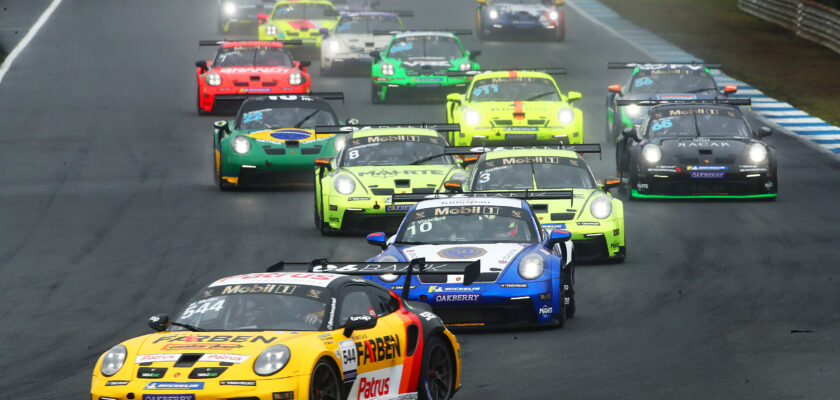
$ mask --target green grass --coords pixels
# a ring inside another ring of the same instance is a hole
[[[599,0],[626,18],[704,60],[723,63],[723,71],[735,78],[749,83],[769,96],[785,101],[833,124],[840,126],[840,55],[826,48],[796,36],[785,29],[742,12],[737,6],[737,0]]]

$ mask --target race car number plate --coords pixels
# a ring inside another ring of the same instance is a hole
[[[196,400],[195,394],[144,394],[142,399],[145,400]]]
[[[386,205],[385,207],[385,211],[388,212],[406,212],[410,209],[412,205],[408,204],[398,204],[396,205]]]

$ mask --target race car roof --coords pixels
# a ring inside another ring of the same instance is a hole
[[[487,160],[504,158],[517,157],[546,156],[561,157],[577,159],[579,155],[575,152],[570,150],[552,149],[547,148],[545,149],[517,149],[493,151],[485,153]]]
[[[245,284],[293,284],[326,287],[335,280],[345,276],[346,275],[327,273],[293,272],[265,272],[261,273],[252,273],[227,277],[217,280],[207,287],[213,287],[226,285]]]
[[[436,199],[423,201],[417,204],[416,209],[423,209],[446,206],[475,206],[488,205],[505,207],[522,208],[522,200],[506,198],[480,197],[452,197],[448,198]]]
[[[438,136],[437,131],[431,129],[415,128],[373,128],[369,129],[363,129],[353,132],[353,137],[364,137],[390,135],[405,135],[428,136]]]

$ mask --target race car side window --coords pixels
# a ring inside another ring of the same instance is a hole
[[[367,289],[373,304],[373,307],[379,318],[398,310],[400,305],[399,301],[388,292],[377,287],[369,286]]]
[[[371,315],[378,314],[375,310],[368,291],[366,285],[349,285],[342,288],[340,292],[339,299],[340,308],[339,309],[339,317],[335,327],[341,327],[345,325],[349,317],[355,315]]]

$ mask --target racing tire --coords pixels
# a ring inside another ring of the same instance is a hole
[[[575,289],[574,266],[574,262],[570,266],[572,272],[569,274],[568,279],[570,283],[570,287],[568,295],[569,299],[569,304],[565,304],[563,308],[565,312],[565,319],[573,319],[576,312]],[[566,294],[564,292],[564,300]]]
[[[561,296],[561,304],[560,308],[558,313],[554,316],[556,323],[555,327],[558,329],[563,328],[567,319],[568,305],[562,304],[566,301],[564,301],[564,296]],[[571,305],[571,300],[570,303]]]
[[[333,366],[328,362],[322,359],[318,361],[313,369],[310,381],[309,395],[309,399],[315,400],[338,399],[342,398],[341,387],[338,374]]]
[[[422,362],[421,375],[419,378],[417,391],[421,400],[449,400],[454,394],[455,380],[456,376],[454,358],[451,350],[444,340],[437,336],[433,336],[426,344]]]
[[[200,101],[201,94],[200,91],[197,91],[196,102],[197,111],[198,115],[203,116],[208,115],[211,113],[202,109]]]
[[[376,86],[372,84],[371,87],[371,102],[374,104],[383,104],[384,102],[378,94]]]
[[[617,264],[622,263],[625,261],[626,255],[626,246],[621,246],[620,245],[619,250],[616,254],[616,256],[610,261],[613,263]]]

